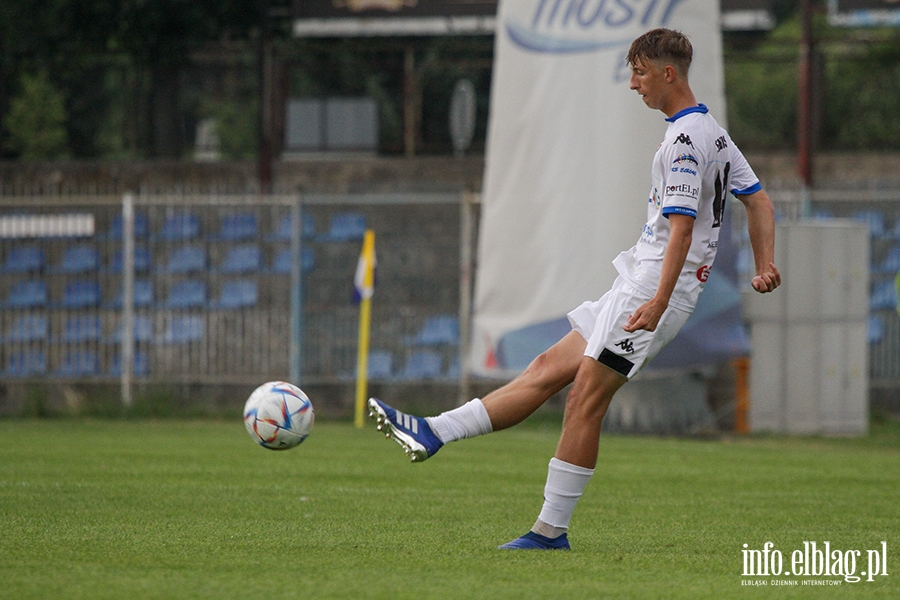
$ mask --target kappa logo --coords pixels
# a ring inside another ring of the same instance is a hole
[[[682,143],[691,147],[691,148],[695,148],[694,147],[690,138],[687,134],[683,133],[679,133],[675,140],[674,144]]]
[[[625,339],[613,345],[621,348],[624,352],[629,353],[634,353],[634,348],[633,344],[629,339]]]

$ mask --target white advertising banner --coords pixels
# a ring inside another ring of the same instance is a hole
[[[690,36],[695,52],[689,79],[698,101],[706,104],[720,123],[725,124],[718,0],[501,0],[497,14],[491,106],[478,254],[471,357],[473,372],[484,374],[521,370],[533,357],[570,330],[564,315],[583,301],[600,297],[616,278],[612,259],[637,241],[647,213],[651,160],[665,132],[664,114],[646,107],[629,85],[630,70],[624,58],[633,39],[660,25],[680,30]]]

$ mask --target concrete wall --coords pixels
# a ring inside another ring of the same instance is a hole
[[[214,193],[243,193],[259,190],[258,165],[250,161],[227,163],[198,163],[169,161],[103,162],[74,161],[70,162],[0,162],[0,195],[51,193],[61,194],[120,193],[124,191]],[[273,163],[272,190],[279,192],[353,192],[481,190],[484,167],[484,157],[419,157],[411,159],[376,156],[312,155]],[[900,153],[865,154],[847,153],[818,154],[813,164],[816,187],[842,189],[849,188],[900,187]],[[796,156],[788,151],[756,152],[748,152],[748,158],[767,189],[798,188]]]

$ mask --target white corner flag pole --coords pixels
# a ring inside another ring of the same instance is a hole
[[[356,289],[360,299],[360,310],[358,348],[355,412],[355,427],[360,428],[364,427],[365,417],[365,407],[367,392],[367,380],[369,345],[371,321],[371,299],[374,292],[375,244],[375,232],[370,229],[365,232],[363,246],[356,272],[355,283]]]

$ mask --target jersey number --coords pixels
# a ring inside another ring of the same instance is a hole
[[[715,195],[713,203],[713,222],[712,227],[720,227],[722,223],[726,204],[729,174],[730,174],[730,162],[726,162],[722,173],[717,172],[715,180]]]

